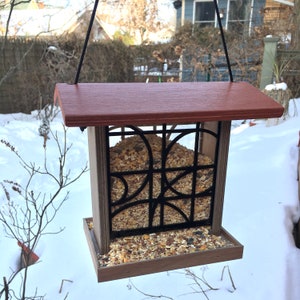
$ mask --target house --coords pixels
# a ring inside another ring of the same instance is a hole
[[[227,30],[239,30],[250,35],[254,28],[263,25],[271,25],[283,20],[287,21],[291,17],[294,4],[294,0],[218,0],[218,4],[223,27]],[[183,0],[181,1],[174,1],[173,4],[177,11],[177,27],[181,26],[187,21],[202,27],[209,26],[217,27],[218,25],[215,11],[214,0]]]
[[[84,37],[87,31],[91,16],[91,11],[92,5],[86,6],[77,4],[63,5],[57,0],[50,3],[59,3],[56,5],[49,5],[50,1],[44,1],[32,0],[29,2],[22,2],[14,7],[8,30],[8,35],[13,37],[20,36],[42,36],[61,35],[67,33],[75,33],[77,37]],[[139,44],[146,40],[158,42],[169,40],[174,33],[174,29],[175,11],[170,0],[159,0],[159,14],[156,19],[153,26],[146,15],[146,20],[141,20],[134,15],[130,10],[130,5],[125,6],[118,3],[120,1],[100,1],[93,25],[91,35],[91,40],[115,39],[115,33],[131,33],[135,44]],[[6,0],[4,8],[0,10],[0,36],[6,35],[6,25],[10,11],[10,2]],[[145,23],[138,23],[137,20]]]
[[[90,19],[91,11],[88,9],[77,11],[71,7],[62,7],[45,5],[41,2],[32,1],[28,3],[21,3],[14,8],[9,25],[8,32],[8,36],[14,37],[27,36],[25,37],[48,36],[61,35],[67,33],[75,33],[76,36],[84,38],[85,36]],[[110,39],[111,35],[107,33],[105,29],[106,25],[96,16],[91,34],[91,40]],[[9,4],[0,11],[0,35],[4,36],[6,33],[7,22],[10,11],[10,7]]]
[[[255,26],[260,26],[263,22],[263,17],[262,10],[265,6],[266,0],[219,0],[218,3],[220,15],[223,27],[227,30],[242,30],[250,34],[252,30]],[[184,0],[180,1],[173,1],[177,2],[177,6],[181,1],[181,7],[177,9],[177,26],[181,26],[188,21],[194,24],[202,27],[211,26],[218,26],[215,10],[215,5],[213,0]]]
[[[288,22],[291,17],[293,14],[294,0],[273,0],[275,1],[270,0],[266,0],[266,4],[264,10],[264,23],[267,25],[271,25],[271,27],[274,23],[274,22],[278,24],[279,19],[281,21],[280,22],[284,21]],[[279,25],[282,26],[282,24]]]

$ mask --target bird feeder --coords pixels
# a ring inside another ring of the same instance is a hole
[[[88,138],[92,207],[92,217],[84,219],[84,228],[99,282],[210,263],[242,258],[243,247],[235,238],[222,227],[222,217],[231,124],[231,120],[238,120],[281,117],[284,109],[272,99],[247,83],[221,82],[187,83],[82,83],[73,85],[58,83],[55,90],[55,101],[59,103],[66,127],[87,127]]]

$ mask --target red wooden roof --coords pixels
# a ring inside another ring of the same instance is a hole
[[[231,120],[280,117],[283,112],[283,107],[253,86],[244,82],[186,82],[182,83],[81,83],[74,85],[59,83],[55,87],[54,101],[59,103],[66,126],[74,126],[131,125],[152,125],[165,123],[170,124],[190,123],[200,121]]]

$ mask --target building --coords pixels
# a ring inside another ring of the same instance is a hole
[[[281,22],[280,26],[282,27],[284,22],[288,22],[291,17],[294,4],[294,0],[218,0],[218,4],[223,27],[227,30],[236,30],[251,34],[254,28],[263,25],[272,26],[280,21]],[[191,22],[196,25],[204,27],[207,26],[218,26],[215,11],[214,0],[183,0],[181,1],[174,1],[173,4],[177,11],[177,27],[181,26],[187,22]]]
[[[264,23],[267,25],[271,24],[270,25],[272,26],[274,22],[282,21],[286,21],[288,22],[291,17],[293,12],[294,2],[293,0],[266,0],[266,3],[264,9]]]
[[[219,0],[218,4],[223,27],[227,30],[242,30],[247,33],[250,34],[252,30],[255,26],[260,26],[263,22],[263,10],[267,0]],[[215,5],[213,0],[184,0],[180,1],[174,1],[174,6],[178,6],[177,13],[177,26],[181,26],[187,21],[202,27],[209,26],[218,26],[215,10]]]
[[[6,28],[8,19],[10,14],[10,4],[7,4],[4,8],[0,10],[0,35],[4,36],[6,34],[11,37],[25,37],[48,36],[56,36],[73,33],[78,37],[84,38],[87,30],[91,15],[91,10],[87,9],[77,11],[71,7],[47,6],[41,2],[32,1],[27,3],[21,3],[15,6],[12,13],[8,29]],[[113,37],[106,31],[106,25],[96,16],[91,34],[91,40],[111,39]]]

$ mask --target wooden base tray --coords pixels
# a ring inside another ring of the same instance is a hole
[[[222,228],[219,238],[224,242],[224,246],[217,241],[217,247],[206,246],[202,241],[201,248],[191,248],[191,252],[184,251],[180,254],[170,255],[166,256],[161,250],[161,255],[155,255],[155,258],[151,258],[149,255],[145,254],[141,260],[118,263],[113,265],[101,263],[101,257],[98,244],[95,238],[93,229],[90,225],[94,219],[91,218],[87,218],[83,220],[84,229],[92,257],[93,263],[96,271],[98,282],[101,282],[142,275],[171,270],[212,263],[242,258],[243,250],[243,246],[232,236],[224,229]],[[118,239],[114,239],[114,245],[118,244]],[[210,240],[210,237],[206,237],[205,240]],[[175,232],[180,235],[180,230]],[[132,246],[139,248],[137,244]],[[129,238],[131,240],[135,240],[135,238]],[[211,235],[213,240],[215,236]],[[120,239],[120,245],[122,242],[120,237]],[[175,246],[178,250],[178,245]],[[186,249],[189,247],[185,246]]]

